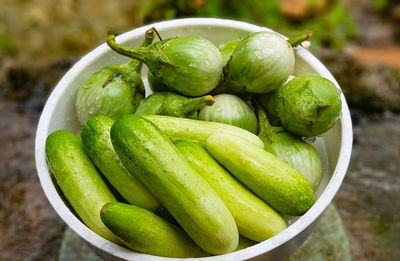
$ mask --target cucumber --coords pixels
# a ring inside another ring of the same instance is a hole
[[[234,178],[211,157],[207,151],[200,146],[192,142],[184,140],[179,140],[174,143],[177,148],[188,161],[191,165],[208,183],[217,193],[232,214],[238,227],[238,230],[241,235],[258,242],[268,239],[286,228],[286,223],[280,215],[259,198],[242,185]]]
[[[75,211],[81,219],[88,227],[101,236],[118,244],[120,240],[105,227],[100,218],[100,211],[103,205],[109,202],[117,201],[106,185],[90,160],[85,153],[80,139],[70,132],[65,130],[59,130],[50,134],[46,140],[46,154],[48,165],[64,195]]]
[[[239,236],[239,241],[238,246],[236,250],[237,251],[250,247],[258,243],[254,241],[247,238],[243,236]]]
[[[235,250],[238,243],[238,233],[235,221],[229,211],[218,196],[207,183],[189,164],[180,154],[169,139],[151,122],[137,115],[125,115],[115,122],[111,129],[111,137],[114,148],[125,167],[147,186],[150,190],[160,201],[189,235],[202,249],[211,254],[224,254]]]
[[[122,164],[112,145],[110,134],[111,127],[114,122],[111,118],[104,116],[93,116],[83,126],[81,133],[82,142],[85,150],[93,162],[104,175],[114,188],[119,192],[122,197],[130,203],[152,211],[155,211],[160,205],[159,201],[155,197],[134,175],[130,174]]]
[[[264,144],[259,137],[248,131],[238,127],[226,124],[216,122],[212,122],[189,119],[179,118],[166,116],[156,115],[147,115],[142,117],[144,117],[152,122],[159,128],[173,141],[179,139],[185,139],[190,140],[199,144],[204,147],[206,146],[206,141],[209,136],[216,133],[221,132],[228,133],[236,136],[241,139],[243,139],[260,147],[260,148],[264,148]]]
[[[172,224],[158,216],[152,212],[136,206],[116,202],[112,202],[105,205],[101,210],[101,219],[106,226],[127,246],[133,250],[144,253],[158,256],[182,258],[187,257],[202,257],[209,255],[193,242],[193,241],[182,229],[177,226]]]
[[[227,169],[238,179],[272,207],[282,213],[296,216],[304,214],[315,202],[315,197],[310,183],[296,170],[283,161],[278,159],[272,154],[244,140],[239,139],[235,136],[229,135],[222,133],[218,133],[207,138],[207,149],[212,156]]]

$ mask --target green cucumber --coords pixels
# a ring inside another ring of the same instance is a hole
[[[235,221],[229,211],[215,192],[208,184],[189,164],[180,154],[169,139],[152,123],[141,116],[133,115],[125,115],[116,121],[111,129],[111,137],[114,148],[125,167],[147,186],[150,190],[160,201],[195,242],[205,251],[212,254],[224,254],[235,250],[238,243],[238,233]]]
[[[258,136],[248,131],[238,127],[227,124],[189,119],[171,117],[167,116],[153,115],[147,115],[143,117],[151,121],[159,128],[173,141],[179,139],[185,139],[190,140],[199,144],[204,147],[206,146],[206,141],[209,136],[216,133],[221,132],[228,133],[236,136],[241,139],[243,139],[260,147],[264,149],[264,145]]]
[[[236,250],[237,251],[250,247],[258,243],[254,241],[247,238],[243,236],[239,236],[239,241],[238,246]]]
[[[239,139],[235,136],[229,135],[222,133],[218,133],[207,138],[207,150],[214,158],[226,168],[239,180],[276,210],[285,214],[298,216],[303,214],[315,203],[315,198],[313,190],[309,182],[296,170],[283,161],[278,159],[272,154],[244,140]]]
[[[64,195],[75,211],[85,224],[96,233],[105,238],[119,244],[119,240],[105,227],[100,218],[100,211],[103,205],[107,203],[116,201],[115,197],[108,188],[92,163],[85,153],[80,139],[70,132],[65,130],[59,130],[50,134],[46,140],[46,154],[48,165]]]
[[[93,162],[104,175],[114,188],[119,192],[122,197],[130,203],[149,210],[154,211],[161,205],[156,198],[134,175],[130,174],[122,164],[111,143],[110,131],[114,121],[110,118],[106,116],[93,116],[83,125],[81,133],[82,142],[85,150]]]
[[[174,144],[181,153],[188,161],[191,165],[208,183],[217,193],[224,203],[228,208],[233,216],[238,227],[238,230],[241,235],[258,242],[268,239],[286,228],[286,223],[280,215],[263,201],[247,189],[234,178],[210,156],[208,152],[200,146],[192,142],[184,140],[177,140]]]
[[[136,206],[116,202],[112,202],[105,205],[101,210],[101,219],[106,226],[127,246],[133,250],[144,253],[158,256],[179,258],[192,257],[202,257],[209,255],[193,242],[193,241],[182,229],[175,225],[170,223],[152,212]]]

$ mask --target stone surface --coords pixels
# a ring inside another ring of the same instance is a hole
[[[311,233],[309,237],[286,261],[334,261],[338,260],[343,261],[351,261],[351,256],[348,238],[340,216],[335,208],[332,204],[328,206],[321,218],[319,223],[315,230]]]
[[[364,114],[353,114],[354,128],[354,144],[351,162],[345,179],[339,192],[334,200],[348,232],[354,260],[400,260],[400,180],[399,176],[400,162],[400,115],[391,114],[368,116]]]
[[[57,215],[47,200],[42,190],[37,176],[34,159],[34,141],[37,123],[42,109],[51,88],[70,65],[69,61],[60,61],[59,63],[43,66],[38,66],[34,69],[24,68],[13,65],[0,69],[4,74],[0,84],[0,127],[2,131],[0,137],[1,148],[0,153],[0,260],[54,260],[58,253],[62,235],[65,225]]]
[[[378,64],[365,64],[356,59],[349,53],[345,51],[338,51],[318,48],[313,52],[331,72],[340,85],[345,95],[347,101],[352,108],[357,108],[367,112],[376,111],[376,110],[383,111],[388,110],[400,112],[400,68],[393,68]]]

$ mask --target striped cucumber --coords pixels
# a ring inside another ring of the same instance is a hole
[[[248,131],[238,127],[223,123],[203,121],[188,119],[171,117],[167,116],[153,115],[147,115],[143,117],[149,120],[157,126],[164,133],[173,141],[179,139],[185,139],[193,141],[199,144],[204,147],[206,146],[206,141],[209,136],[218,132],[222,132],[237,136],[239,138],[245,140],[258,146],[261,148],[264,148],[264,144],[259,137]]]
[[[111,184],[120,194],[120,195],[130,203],[152,211],[155,211],[160,205],[159,201],[155,197],[134,175],[130,174],[122,164],[112,145],[110,134],[111,127],[114,122],[112,119],[106,116],[95,116],[90,118],[83,126],[81,133],[82,142],[85,150],[93,162],[100,170]]]
[[[193,242],[193,241],[182,229],[158,216],[152,212],[136,206],[116,202],[112,202],[105,205],[101,210],[101,218],[104,223],[125,245],[134,250],[140,252],[158,256],[182,258],[187,257],[203,257],[209,255]]]
[[[215,192],[208,184],[189,164],[180,154],[168,138],[152,123],[144,118],[134,115],[125,115],[115,122],[111,129],[111,137],[113,145],[123,164],[128,170],[141,180],[169,211],[176,220],[189,235],[202,249],[211,254],[221,254],[230,252],[235,250],[238,244],[238,233],[235,221],[229,211]]]
[[[46,155],[49,166],[58,184],[68,201],[81,219],[88,227],[101,236],[118,244],[119,240],[105,227],[100,218],[100,210],[105,203],[117,201],[104,182],[93,164],[85,153],[80,139],[70,132],[65,130],[58,130],[49,135],[46,140]]]
[[[315,198],[313,190],[309,182],[296,170],[283,161],[278,159],[272,154],[244,140],[239,139],[235,136],[218,133],[207,138],[207,149],[212,156],[235,176],[239,180],[265,201],[273,208],[282,213],[295,216],[304,214],[315,202]]]
[[[268,239],[286,228],[285,222],[279,214],[259,198],[242,185],[234,178],[210,156],[208,152],[200,146],[192,142],[184,140],[179,140],[174,143],[177,148],[188,161],[191,165],[208,183],[217,193],[228,208],[235,219],[240,234],[248,238],[259,242]]]

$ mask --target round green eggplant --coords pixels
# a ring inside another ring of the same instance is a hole
[[[117,43],[114,35],[110,35],[107,41],[108,45],[115,51],[120,54],[139,60],[145,63],[152,74],[163,82],[169,88],[174,90],[186,96],[194,97],[204,95],[214,89],[220,80],[223,67],[223,61],[221,53],[215,45],[203,37],[197,36],[185,36],[167,39],[157,42],[148,47],[136,48],[130,48]]]
[[[240,98],[234,95],[228,94],[220,94],[215,96],[214,97],[215,102],[212,106],[208,106],[201,109],[199,113],[199,118],[200,120],[216,122],[224,123],[239,127],[247,130],[255,134],[257,133],[257,118],[252,108],[245,102]]]
[[[249,35],[239,42],[234,50],[228,63],[225,69],[227,84],[232,88],[239,91],[253,93],[265,93],[273,91],[285,82],[288,77],[293,73],[295,58],[292,46],[288,43],[284,37],[272,32],[257,32]]]
[[[109,65],[96,72],[87,78],[78,91],[75,104],[77,116],[80,123],[83,124],[91,117],[97,115],[107,116],[115,120],[122,115],[135,112],[141,101],[145,96],[145,89],[141,78],[140,71],[142,67],[142,63],[137,60],[133,60],[127,63],[118,65],[117,64]],[[146,32],[142,46],[147,46],[151,44],[156,34],[152,28]]]
[[[308,137],[319,136],[325,133],[334,125],[341,115],[341,104],[340,91],[332,82],[325,78],[317,75],[305,74],[296,77],[280,88],[277,92],[274,98],[275,108],[275,112],[283,126],[286,129],[295,135]]]

